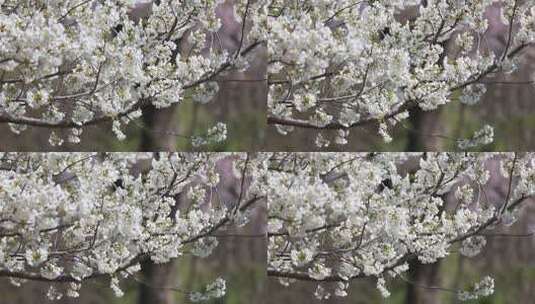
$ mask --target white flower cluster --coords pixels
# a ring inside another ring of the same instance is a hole
[[[77,296],[81,282],[93,278],[110,276],[110,286],[118,297],[123,294],[119,286],[119,279],[129,276],[140,270],[140,263],[149,259],[156,263],[164,263],[187,252],[204,257],[210,254],[218,242],[211,234],[231,226],[236,222],[247,222],[247,213],[261,198],[258,185],[253,181],[247,189],[243,187],[240,201],[230,205],[220,197],[216,188],[220,182],[215,163],[225,157],[232,157],[241,178],[250,178],[262,173],[262,158],[254,158],[244,153],[233,154],[187,153],[180,154],[76,153],[1,153],[0,161],[0,275],[12,278],[13,283],[18,285],[27,280],[35,280],[67,283],[64,293],[54,286],[49,291],[49,298],[58,299],[63,295]],[[207,288],[208,297],[220,297],[224,291],[224,283],[218,280]],[[188,201],[179,198],[179,193],[197,193],[194,200]],[[211,194],[202,197],[198,192]]]
[[[490,277],[486,275],[480,282],[475,284],[471,290],[465,291],[459,291],[458,296],[459,300],[464,301],[472,300],[488,296],[494,293],[494,280]]]
[[[201,257],[207,257],[219,243],[214,233],[231,226],[240,226],[248,222],[250,209],[267,197],[268,205],[268,275],[279,278],[283,284],[289,284],[298,279],[319,282],[315,294],[322,299],[346,296],[350,280],[365,277],[374,278],[382,295],[389,296],[387,282],[403,275],[409,269],[409,261],[416,259],[423,263],[433,263],[457,250],[469,257],[476,256],[486,244],[485,231],[501,224],[510,225],[527,200],[535,196],[535,154],[526,153],[266,153],[182,153],[45,153],[0,153],[0,276],[9,277],[16,286],[30,280],[66,283],[51,286],[47,294],[52,300],[65,296],[76,297],[82,284],[91,278],[110,277],[110,287],[117,296],[121,296],[120,280],[140,271],[140,262],[151,260],[156,263],[164,263],[186,252]],[[217,162],[223,158],[232,159],[232,173],[241,183],[238,202],[223,201],[217,188],[223,181],[217,170]],[[508,196],[493,202],[481,194],[490,178],[488,163],[499,162],[500,174],[509,181]],[[202,301],[222,297],[226,284],[219,278],[201,292],[189,292],[190,301]],[[489,295],[493,288],[493,280],[485,279],[470,290],[458,292],[460,298],[467,299]]]
[[[494,139],[494,130],[490,125],[485,125],[482,129],[475,132],[471,138],[467,139],[459,139],[457,142],[459,149],[464,150],[492,143]]]
[[[484,246],[486,245],[486,238],[483,236],[474,236],[476,237],[472,237],[468,238],[462,242],[460,250],[461,254],[468,257],[473,257],[479,254]]]
[[[460,101],[466,104],[476,104],[486,89],[480,82],[487,76],[499,71],[511,72],[518,65],[517,60],[523,49],[535,42],[535,9],[532,1],[502,1],[492,0],[470,1],[396,1],[386,0],[364,1],[342,0],[271,0],[268,8],[269,78],[268,123],[276,126],[281,134],[286,134],[296,128],[309,128],[318,130],[318,146],[323,147],[329,143],[322,130],[347,130],[372,122],[380,123],[379,132],[387,142],[391,139],[387,130],[407,118],[409,109],[418,108],[428,111],[450,102],[459,96]],[[486,41],[489,28],[485,13],[488,8],[497,2],[501,2],[502,22],[513,29],[503,50],[493,50]],[[346,140],[337,139],[335,144],[347,144]]]
[[[275,153],[271,156],[266,192],[268,196],[268,275],[279,278],[284,285],[297,280],[317,281],[320,286],[316,293],[320,299],[332,295],[323,282],[338,282],[334,295],[345,296],[347,284],[352,278],[375,277],[381,294],[388,297],[387,278],[396,278],[409,269],[409,260],[416,259],[423,263],[433,263],[448,255],[460,245],[462,255],[476,256],[487,243],[482,232],[499,224],[505,211],[518,210],[526,199],[535,195],[534,186],[535,166],[533,154],[445,153],[420,154],[379,153]],[[484,195],[473,195],[483,190],[489,179],[487,164],[490,159],[501,161],[506,172],[513,173],[516,182],[504,202],[487,201]],[[491,293],[492,285],[486,280],[474,289],[473,296],[485,296]],[[455,193],[451,201],[445,201],[446,193]]]
[[[224,141],[227,137],[227,126],[223,123],[219,122],[213,127],[208,130],[206,136],[194,136],[192,139],[192,143],[193,147],[199,147],[205,145],[220,143]]]
[[[222,25],[216,14],[216,9],[224,0],[190,1],[149,1],[127,0],[101,1],[56,0],[40,2],[5,0],[0,2],[0,122],[9,123],[15,133],[22,131],[28,126],[71,128],[73,134],[67,138],[71,142],[78,143],[82,126],[107,121],[114,121],[114,131],[120,139],[125,137],[119,128],[141,115],[141,109],[151,104],[159,108],[164,108],[181,101],[186,94],[186,90],[191,89],[194,100],[203,103],[209,101],[218,88],[214,81],[216,76],[236,67],[246,66],[245,56],[258,45],[245,39],[241,48],[234,53],[223,48],[216,33]],[[255,22],[254,17],[258,16],[258,3],[247,11],[241,11],[241,4],[237,9],[240,13],[252,15],[247,21]],[[62,143],[53,133],[50,140],[56,144]]]
[[[217,298],[221,298],[225,294],[226,290],[226,282],[221,278],[217,278],[214,282],[209,284],[203,292],[194,292],[190,294],[190,300],[193,302],[198,302],[207,301],[211,299]]]

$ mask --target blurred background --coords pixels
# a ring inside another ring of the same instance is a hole
[[[413,111],[410,118],[391,130],[393,142],[386,144],[381,137],[377,135],[377,125],[372,125],[352,129],[348,144],[343,146],[333,145],[323,151],[338,151],[449,151],[458,150],[455,139],[471,137],[475,131],[480,130],[486,123],[494,128],[495,136],[493,144],[478,148],[483,151],[535,151],[535,87],[534,81],[535,67],[535,47],[533,46],[524,51],[520,68],[517,72],[509,75],[500,74],[487,80],[494,82],[487,85],[487,92],[479,103],[474,106],[466,106],[458,102],[458,96],[453,96],[452,102],[432,112]],[[267,141],[272,150],[281,151],[314,151],[318,150],[314,143],[317,132],[311,130],[297,129],[285,136],[279,134],[273,125],[267,128]],[[489,23],[487,38],[489,44],[495,52],[502,53],[507,41],[508,29],[499,19],[500,3],[495,3],[487,12]],[[329,138],[335,135],[334,130],[323,133]],[[400,18],[408,18],[412,12],[407,12],[404,16],[402,13]],[[510,82],[524,82],[524,84],[515,84]],[[450,52],[453,47],[449,42]]]
[[[297,282],[286,287],[280,284],[277,278],[268,277],[267,288],[270,292],[269,304],[283,303],[304,304],[314,303],[337,304],[374,304],[378,303],[399,304],[458,304],[462,303],[475,304],[487,304],[534,303],[535,295],[535,235],[529,233],[534,231],[535,215],[535,198],[525,202],[517,222],[510,227],[502,227],[487,231],[487,244],[477,256],[470,258],[462,256],[458,251],[458,246],[451,247],[449,256],[437,263],[424,265],[414,260],[409,263],[411,270],[404,274],[404,279],[387,280],[387,287],[391,294],[389,298],[383,298],[376,287],[376,280],[366,279],[352,281],[348,290],[348,297],[332,297],[326,301],[318,301],[314,295],[317,284],[310,282]],[[499,207],[507,197],[508,180],[502,176],[499,170],[499,162],[494,158],[488,161],[490,179],[484,188],[486,200]],[[442,287],[452,290],[467,289],[487,275],[495,279],[495,287],[493,296],[460,303],[455,293],[451,292],[433,290],[423,287]],[[447,206],[454,208],[457,201],[454,197],[455,187],[443,197]],[[328,290],[335,285],[324,284]]]
[[[259,151],[264,141],[267,90],[265,79],[266,63],[266,55],[264,46],[259,46],[249,55],[250,63],[246,71],[232,71],[217,79],[220,90],[211,102],[202,105],[192,101],[191,96],[185,95],[182,102],[169,108],[158,110],[151,108],[144,111],[143,117],[132,122],[125,131],[127,137],[125,141],[119,141],[111,131],[111,123],[103,124],[84,128],[81,144],[67,144],[57,147],[52,146],[47,142],[51,130],[32,127],[18,135],[10,131],[6,124],[0,124],[0,151],[119,151],[186,151],[195,150],[187,137],[205,134],[207,130],[218,122],[227,124],[228,132],[227,141],[199,149],[214,151]],[[233,8],[233,0],[228,0],[219,6],[218,13],[223,25],[218,33],[222,45],[229,50],[236,50],[239,45],[242,26],[236,20]]]

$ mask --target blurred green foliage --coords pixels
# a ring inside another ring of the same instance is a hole
[[[495,291],[492,296],[464,302],[459,302],[455,293],[451,292],[439,291],[439,302],[430,304],[455,304],[459,303],[472,304],[490,304],[533,303],[531,302],[526,302],[526,287],[530,285],[531,294],[535,295],[533,288],[535,280],[535,267],[527,267],[524,265],[519,265],[513,268],[489,269],[477,261],[479,257],[469,259],[463,257],[462,271],[459,268],[459,263],[461,258],[459,254],[452,254],[441,263],[440,268],[440,273],[441,287],[456,289],[470,288],[476,282],[480,281],[483,276],[489,275],[495,279]],[[368,295],[370,289],[375,286],[371,283],[356,285],[350,294],[352,300],[343,303],[352,303],[373,304],[377,303],[398,304],[411,304],[406,302],[407,284],[400,280],[396,280],[388,285],[392,294],[389,298],[383,300],[377,291],[371,296]],[[361,297],[366,293],[366,298]]]
[[[252,303],[250,299],[260,299],[265,286],[265,265],[261,264],[252,264],[245,267],[241,267],[232,269],[227,269],[222,273],[218,274],[213,268],[214,265],[202,263],[195,261],[191,258],[182,258],[176,266],[178,269],[177,279],[179,283],[177,287],[186,291],[193,291],[202,290],[207,284],[212,282],[220,275],[226,280],[227,288],[227,294],[222,298],[202,303],[209,304],[241,304]],[[126,294],[121,298],[116,298],[109,288],[98,288],[104,303],[117,304],[137,304],[138,292],[139,283],[134,280],[127,280],[121,286]],[[175,297],[175,303],[191,303],[186,293],[177,292],[174,293]],[[225,265],[216,265],[216,268],[222,267],[226,269]]]

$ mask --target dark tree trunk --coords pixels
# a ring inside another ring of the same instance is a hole
[[[432,304],[439,303],[439,292],[421,287],[424,286],[440,286],[440,260],[432,264],[422,264],[416,259],[409,262],[409,267],[408,278],[411,283],[407,284],[406,304]],[[412,127],[412,131],[410,131],[407,146],[407,151],[439,151],[441,148],[439,137],[431,136],[440,132],[440,108],[428,113],[417,108],[411,110],[410,116],[410,120]]]
[[[143,123],[144,125],[142,137],[140,144],[140,151],[146,152],[163,151],[174,151],[176,144],[176,137],[168,133],[175,131],[177,123],[175,114],[176,110],[176,106],[160,110],[151,106],[143,111]],[[174,261],[163,264],[155,264],[150,261],[142,263],[142,279],[138,289],[138,304],[170,304],[174,303],[175,292],[168,289],[162,289],[162,287],[167,287],[176,286],[177,268]]]
[[[143,126],[140,147],[140,151],[144,152],[167,151],[172,151],[176,150],[176,136],[172,135],[176,130],[177,123],[176,112],[177,105],[172,105],[171,107],[160,110],[157,109],[153,106],[149,106],[143,110]]]
[[[440,286],[440,266],[441,262],[440,260],[432,264],[421,264],[418,260],[414,260],[409,263],[409,271],[408,273],[411,284],[408,284],[407,290],[406,303],[409,304],[432,304],[439,303],[440,292],[439,291],[427,289],[421,286]]]
[[[175,295],[173,291],[166,289],[162,289],[162,287],[176,286],[176,281],[177,269],[175,263],[173,262],[162,264],[155,264],[150,261],[142,263],[142,273],[143,277],[139,287],[138,300],[138,304],[170,304],[174,303],[174,297]]]
[[[424,111],[418,108],[410,109],[410,115],[409,119],[411,126],[408,136],[407,151],[413,152],[426,151],[442,151],[441,139],[435,135],[437,135],[445,133],[441,129],[441,124],[440,120],[441,112],[441,108],[431,111]]]

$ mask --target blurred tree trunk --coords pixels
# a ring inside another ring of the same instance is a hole
[[[439,293],[434,290],[427,289],[421,286],[440,286],[440,260],[432,264],[422,264],[416,259],[409,262],[409,267],[407,288],[406,301],[407,304],[430,304],[439,303]],[[437,133],[440,129],[440,108],[431,112],[425,112],[418,108],[411,110],[410,116],[410,121],[412,125],[412,131],[410,131],[407,146],[407,151],[441,151],[439,138],[431,135]]]
[[[408,136],[407,151],[442,151],[441,139],[435,135],[443,134],[441,123],[441,118],[442,106],[432,111],[424,111],[418,107],[410,110],[410,115],[409,120],[411,124],[411,129]],[[426,289],[425,286],[440,286],[440,271],[441,259],[432,264],[422,264],[416,259],[409,262],[409,282],[407,287],[406,304],[430,304],[439,303],[439,293],[435,290]],[[448,52],[450,41],[446,40],[442,44],[444,51],[441,55],[438,61],[441,64]],[[429,1],[422,1],[422,6],[426,7]]]
[[[176,149],[176,137],[169,134],[177,128],[176,113],[177,105],[175,104],[168,108],[160,110],[151,105],[144,109],[142,117],[143,125],[140,146],[140,152],[173,151]],[[176,266],[174,262],[163,264],[154,264],[151,260],[141,263],[142,281],[139,285],[138,294],[138,304],[173,304],[173,292],[167,289],[153,288],[160,287],[173,286],[177,275],[176,271]],[[150,8],[145,9],[150,15]],[[160,1],[154,1],[158,5]]]
[[[441,134],[441,123],[440,119],[441,113],[441,107],[433,111],[424,111],[419,108],[410,109],[410,115],[409,120],[411,124],[411,127],[409,131],[408,138],[407,151],[415,152],[428,151],[440,151],[442,150],[440,138],[434,135]]]
[[[141,264],[143,279],[139,286],[138,295],[138,304],[170,304],[174,303],[174,291],[168,289],[164,289],[161,287],[167,287],[177,285],[175,283],[177,275],[177,269],[175,262],[171,262],[163,264],[156,264],[150,261],[148,261]]]
[[[439,297],[440,293],[439,291],[427,289],[421,286],[440,286],[440,266],[441,262],[440,260],[432,264],[422,264],[416,259],[409,263],[409,271],[408,273],[410,282],[407,287],[406,304],[432,304],[439,303]]]
[[[170,304],[174,303],[174,291],[167,289],[160,289],[163,287],[174,286],[177,278],[177,268],[174,261],[163,264],[154,264],[151,260],[141,264],[142,279],[138,291],[138,304]],[[175,151],[176,139],[174,135],[164,134],[176,129],[177,122],[175,117],[176,105],[163,110],[159,110],[151,106],[143,111],[143,122],[144,126],[140,146],[140,152],[171,151]]]
[[[176,151],[176,136],[172,135],[173,132],[176,132],[177,124],[176,114],[177,104],[165,109],[157,109],[152,105],[143,110],[143,126],[140,147],[140,151],[144,152],[167,151]]]
[[[439,138],[435,134],[440,133],[441,126],[440,122],[441,112],[441,107],[431,111],[424,111],[417,106],[409,111],[409,120],[411,124],[411,128],[409,131],[408,138],[407,151],[441,151],[442,149]],[[423,0],[420,5],[417,5],[401,14],[400,18],[412,21],[419,15],[419,8],[428,6],[428,0]],[[444,50],[439,57],[437,62],[440,66],[447,55],[449,44],[449,39],[439,44],[441,44],[444,48]]]

